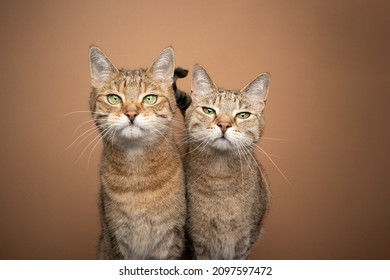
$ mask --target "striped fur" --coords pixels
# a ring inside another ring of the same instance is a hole
[[[90,106],[93,118],[100,131],[104,145],[100,169],[100,206],[102,233],[99,244],[98,259],[180,259],[183,252],[184,244],[184,227],[186,215],[186,209],[183,165],[174,138],[171,126],[172,119],[177,108],[173,88],[174,54],[171,48],[165,49],[149,69],[125,70],[118,70],[98,48],[92,47],[90,51],[90,61],[93,90],[90,97]],[[110,103],[109,96],[113,94],[120,98],[121,102],[117,104]],[[158,100],[153,104],[146,103],[145,98],[151,95],[156,96]]]
[[[189,151],[185,162],[186,175],[188,212],[187,231],[191,241],[194,255],[196,259],[246,259],[253,245],[258,238],[264,216],[269,206],[270,200],[270,194],[264,171],[256,160],[253,151],[262,134],[264,126],[263,111],[268,91],[269,75],[265,74],[261,75],[241,91],[221,90],[214,84],[206,72],[201,66],[197,65],[194,70],[192,81],[192,102],[187,110],[185,119],[189,138]],[[245,119],[238,118],[238,113],[250,113],[249,117]],[[214,113],[210,114],[205,112],[205,108],[213,109]]]

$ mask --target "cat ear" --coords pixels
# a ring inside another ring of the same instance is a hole
[[[270,78],[270,74],[268,73],[264,73],[262,74],[256,78],[241,90],[241,93],[245,94],[255,102],[258,103],[265,103],[266,100],[268,95],[269,90]]]
[[[194,66],[193,73],[191,86],[192,96],[194,98],[201,98],[205,95],[209,94],[209,93],[218,89],[217,87],[211,79],[204,68],[201,65],[197,64]]]
[[[93,87],[98,88],[103,86],[109,79],[112,75],[118,72],[117,68],[113,65],[107,57],[98,47],[92,46],[89,51],[90,64],[91,82]]]
[[[173,79],[175,66],[174,55],[174,51],[172,47],[167,47],[169,48],[164,49],[160,55],[154,63],[149,67],[148,72],[151,72],[154,77],[158,80],[171,84],[173,83]]]

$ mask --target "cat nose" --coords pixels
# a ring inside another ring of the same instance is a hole
[[[138,114],[138,112],[134,110],[129,110],[131,111],[126,112],[126,114],[130,120],[131,122],[132,124],[133,122],[135,119],[135,118]]]
[[[227,122],[219,122],[217,125],[219,126],[223,134],[224,133],[225,133],[230,126],[231,128],[231,124]]]

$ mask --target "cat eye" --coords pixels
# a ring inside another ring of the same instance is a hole
[[[235,116],[240,119],[245,119],[250,118],[248,117],[252,114],[248,112],[242,112],[240,113],[239,113]]]
[[[148,95],[143,98],[143,103],[150,105],[152,105],[156,103],[157,101],[157,96],[155,95]]]
[[[114,94],[111,94],[107,96],[107,99],[109,103],[113,105],[117,105],[121,103],[122,101],[122,100],[119,96]]]
[[[210,115],[215,114],[215,110],[212,109],[207,107],[202,107],[203,112],[206,114]]]

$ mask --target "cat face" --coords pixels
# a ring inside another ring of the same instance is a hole
[[[174,67],[174,53],[172,48],[166,48],[148,70],[118,70],[98,48],[92,47],[90,50],[90,62],[91,78],[93,89],[90,99],[90,105],[93,117],[104,141],[120,145],[141,145],[150,143],[157,139],[159,135],[162,136],[169,130],[169,124],[174,115],[175,105],[174,95],[172,89]]]
[[[198,65],[195,66],[192,81],[192,103],[186,114],[186,123],[188,132],[190,137],[190,141],[203,148],[210,148],[222,151],[247,149],[257,143],[262,133],[264,125],[262,114],[265,105],[265,101],[268,93],[270,76],[267,72],[259,76],[240,91],[224,90],[219,90],[202,67]]]

